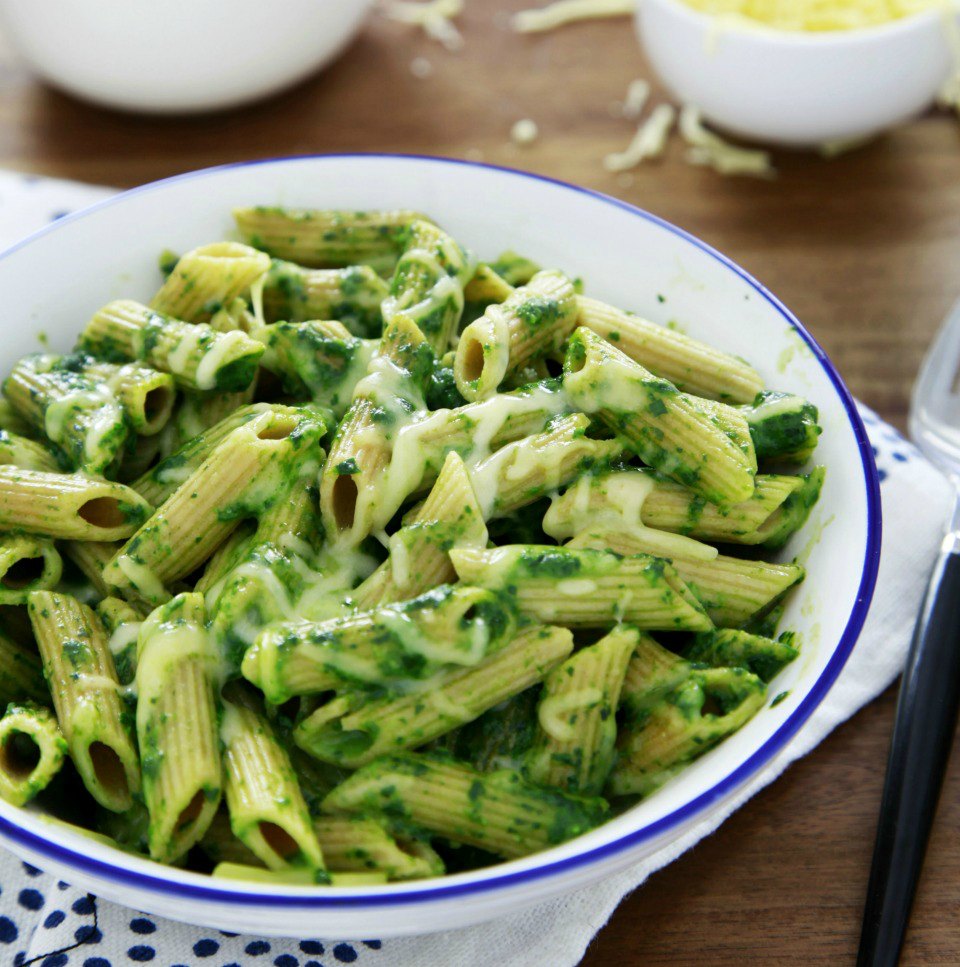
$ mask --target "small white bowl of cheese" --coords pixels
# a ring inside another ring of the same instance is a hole
[[[902,122],[928,108],[957,67],[957,56],[950,36],[959,37],[955,3],[912,0],[887,0],[886,8],[916,11],[885,22],[877,22],[875,1],[849,0],[835,4],[848,29],[809,29],[816,21],[802,16],[806,0],[794,5],[772,4],[768,22],[735,14],[717,14],[696,8],[757,11],[764,3],[739,4],[734,0],[695,2],[680,0],[640,0],[636,26],[651,65],[678,100],[697,106],[708,121],[734,134],[772,144],[806,147],[867,138]],[[791,29],[784,29],[783,10],[790,11]],[[867,26],[856,26],[862,13]]]

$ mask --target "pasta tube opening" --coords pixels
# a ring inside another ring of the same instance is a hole
[[[126,770],[119,754],[114,748],[102,741],[95,741],[88,746],[87,751],[93,773],[104,790],[118,801],[129,798],[130,793]]]
[[[92,526],[110,529],[124,526],[127,522],[128,518],[121,508],[118,498],[105,496],[100,496],[84,502],[77,510],[78,516]]]
[[[46,560],[41,553],[35,556],[25,557],[13,563],[5,572],[0,579],[0,584],[6,590],[22,590],[38,582],[43,575],[46,567]]]
[[[18,782],[27,781],[40,763],[42,754],[40,746],[35,737],[27,732],[16,729],[12,729],[5,737],[3,743],[0,747],[0,769],[13,780]]]

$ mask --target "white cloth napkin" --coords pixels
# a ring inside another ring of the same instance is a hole
[[[795,740],[719,814],[715,813],[666,848],[626,872],[583,890],[489,924],[429,936],[385,941],[347,942],[312,938],[288,940],[229,935],[145,915],[85,894],[0,851],[0,963],[24,967],[111,967],[140,963],[221,967],[323,967],[352,963],[360,967],[473,967],[481,963],[503,967],[565,967],[578,963],[591,939],[601,929],[624,896],[720,826],[731,813],[779,775],[788,765],[818,745],[830,732],[885,689],[901,671],[915,618],[951,504],[951,487],[909,442],[865,408],[861,408],[880,468],[884,515],[884,534],[878,586],[862,637],[838,682]],[[110,194],[108,189],[0,172],[0,249],[49,221]]]

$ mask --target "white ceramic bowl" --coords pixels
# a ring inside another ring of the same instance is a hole
[[[931,105],[953,65],[942,11],[929,11],[873,28],[813,34],[783,31],[723,21],[690,8],[680,0],[640,0],[637,13],[637,30],[651,65],[679,101],[697,105],[708,120],[733,133],[769,143],[803,147],[870,136],[905,121]]]
[[[783,625],[801,632],[802,654],[771,686],[769,694],[790,693],[647,800],[585,836],[529,858],[436,880],[364,889],[296,888],[218,881],[122,854],[0,801],[0,841],[25,859],[85,889],[152,913],[228,930],[276,935],[376,937],[449,929],[505,914],[610,875],[667,844],[725,802],[782,749],[826,695],[856,643],[873,590],[881,543],[878,483],[870,446],[850,396],[824,354],[785,307],[752,278],[707,245],[647,213],[602,195],[521,172],[448,160],[390,156],[327,156],[235,165],[180,176],[128,192],[58,221],[0,256],[5,331],[0,354],[0,371],[38,346],[37,332],[44,330],[54,348],[68,349],[89,316],[105,301],[119,297],[148,298],[158,283],[156,256],[165,246],[179,251],[231,234],[231,207],[254,204],[363,208],[411,207],[429,213],[480,256],[492,258],[507,247],[584,277],[589,292],[664,323],[674,321],[683,329],[753,361],[772,386],[806,395],[819,405],[825,433],[816,459],[829,468],[823,497],[806,527],[784,551],[785,559],[800,555],[810,574],[792,599]]]
[[[230,107],[280,91],[329,63],[358,33],[372,0],[284,0],[275,4],[258,0],[171,0],[150,3],[133,0],[0,0],[0,26],[33,69],[48,82],[87,100],[110,107],[154,113],[197,112]]]

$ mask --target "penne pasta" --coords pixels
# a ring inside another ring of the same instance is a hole
[[[80,346],[87,352],[111,362],[142,360],[157,370],[171,374],[179,385],[190,390],[227,392],[244,390],[252,383],[264,347],[239,330],[223,333],[203,323],[191,324],[163,314],[133,300],[117,300],[106,305],[93,316],[81,335]]]
[[[626,622],[648,630],[709,630],[713,625],[699,602],[668,561],[647,555],[624,557],[610,552],[594,550],[572,550],[546,545],[507,545],[486,550],[458,548],[451,551],[451,558],[461,581],[499,591],[509,590],[515,597],[520,614],[531,619],[574,627],[604,627]]]
[[[29,614],[42,659],[44,675],[49,685],[58,722],[69,749],[70,756],[87,789],[100,805],[113,812],[123,812],[130,808],[141,787],[140,764],[128,727],[117,676],[104,629],[93,610],[68,595],[46,591],[33,591],[28,598]]]
[[[299,723],[294,734],[297,745],[316,758],[351,768],[357,768],[388,752],[417,748],[479,716],[488,709],[539,682],[571,653],[573,646],[572,635],[567,629],[535,626],[522,632],[509,644],[475,666],[442,672],[423,682],[423,688],[400,696],[368,700],[361,694],[340,695]]]
[[[269,256],[248,246],[233,242],[218,242],[191,250],[179,258],[160,290],[151,301],[150,307],[156,311],[190,323],[206,321],[235,298],[248,292],[250,288],[265,276],[270,267]]]
[[[217,654],[206,628],[203,600],[199,594],[182,594],[151,613],[141,626],[138,640],[136,729],[143,766],[143,797],[149,813],[148,843],[151,858],[169,863],[178,860],[202,837],[217,811],[222,791],[220,743],[214,692],[217,681]]]
[[[410,753],[381,757],[355,773],[326,797],[323,810],[336,815],[369,814],[390,822],[396,817],[403,817],[404,822],[432,834],[484,849],[506,858],[522,857],[585,832],[603,820],[607,808],[601,799],[576,798],[532,785],[516,772],[479,773],[464,764],[420,754]]]
[[[48,708],[11,703],[0,720],[0,797],[14,805],[23,806],[49,785],[62,766],[67,747],[54,716]]]

